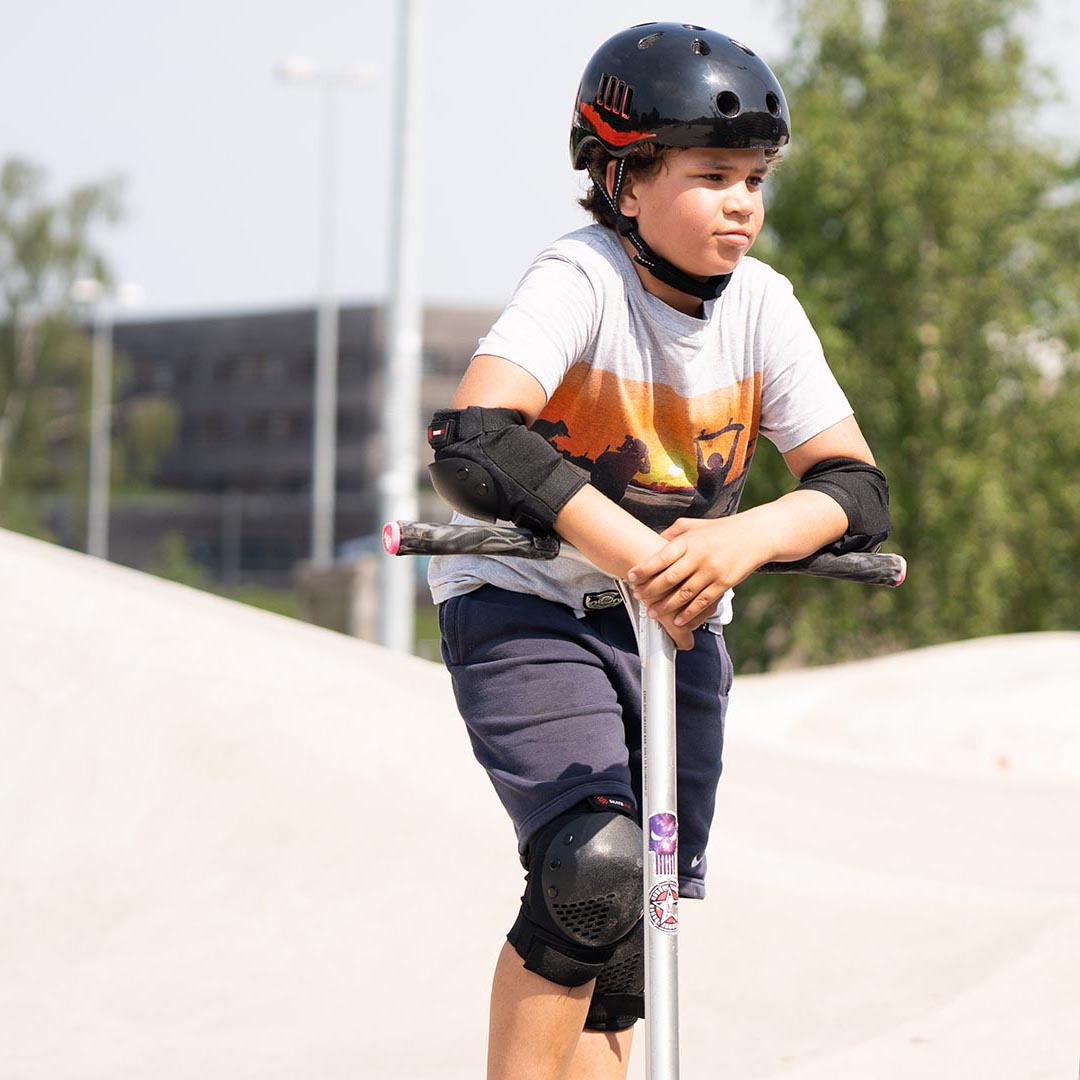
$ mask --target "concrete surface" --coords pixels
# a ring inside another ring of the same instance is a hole
[[[482,1076],[489,973],[521,883],[510,829],[471,755],[441,668],[0,531],[0,1078],[15,1080],[338,1078],[471,1080]],[[967,642],[829,670],[741,679],[732,707],[726,768],[710,854],[709,901],[682,905],[683,1078],[1027,1080],[1076,1077],[1080,1055],[1080,633]],[[630,1076],[643,1076],[640,1045]]]

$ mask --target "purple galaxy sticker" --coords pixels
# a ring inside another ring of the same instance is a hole
[[[653,853],[654,865],[654,873],[658,876],[677,876],[678,830],[677,818],[675,814],[665,812],[652,815],[649,820],[649,850]]]

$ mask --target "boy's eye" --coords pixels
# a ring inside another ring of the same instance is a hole
[[[725,183],[729,180],[727,174],[719,173],[708,173],[701,174],[701,178],[712,182],[721,183]],[[748,187],[754,189],[758,188],[764,184],[766,177],[754,175],[747,178],[746,182]]]

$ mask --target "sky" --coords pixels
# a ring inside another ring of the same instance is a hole
[[[329,74],[361,66],[373,71],[369,84],[340,92],[336,286],[343,303],[382,300],[387,290],[396,5],[391,1],[186,0],[182,6],[131,0],[15,0],[6,7],[0,61],[0,159],[19,155],[45,167],[56,196],[77,184],[122,175],[128,212],[123,223],[97,234],[118,278],[141,286],[141,316],[263,310],[312,303],[317,293],[320,117],[317,92],[310,86],[285,85],[272,76],[276,62],[301,55]],[[570,168],[567,143],[573,96],[587,59],[602,41],[623,27],[660,18],[699,23],[741,39],[772,63],[783,59],[790,42],[783,0],[728,4],[685,0],[678,10],[636,0],[548,0],[544,5],[474,0],[467,4],[416,0],[422,20],[422,297],[429,303],[495,307],[504,302],[535,252],[587,219],[575,204],[583,182]],[[1073,0],[1037,0],[1028,35],[1036,58],[1057,72],[1068,99],[1046,115],[1047,131],[1080,145],[1080,6]]]

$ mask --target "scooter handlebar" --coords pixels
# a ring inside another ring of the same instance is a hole
[[[384,550],[390,555],[440,555],[479,554],[516,557],[534,560],[552,560],[561,553],[585,561],[583,556],[552,533],[541,533],[509,526],[483,525],[458,525],[403,521],[394,521],[384,527],[382,537]],[[894,587],[902,585],[907,573],[906,560],[900,555],[885,553],[849,553],[841,555],[820,552],[795,562],[772,562],[759,568],[757,573],[780,574],[796,574]]]

